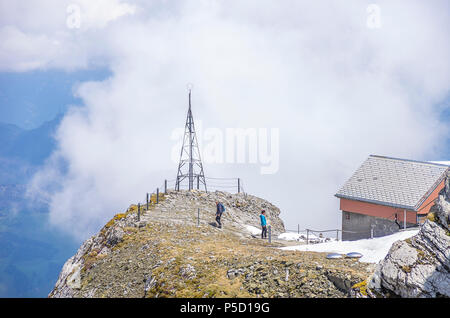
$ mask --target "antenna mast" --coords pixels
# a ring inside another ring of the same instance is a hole
[[[191,86],[188,87],[189,93],[189,105],[183,140],[183,144],[181,150],[180,159],[176,181],[175,190],[180,191],[180,186],[183,180],[188,179],[188,189],[190,190],[194,189],[194,181],[197,180],[197,189],[199,189],[201,183],[207,192],[207,189],[204,172],[197,140],[191,106]],[[187,172],[185,167],[187,163]]]

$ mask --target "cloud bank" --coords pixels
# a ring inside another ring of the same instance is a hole
[[[187,108],[186,83],[193,83],[193,116],[207,128],[279,128],[279,171],[271,175],[260,175],[260,166],[249,164],[212,164],[204,167],[208,176],[241,177],[248,192],[266,198],[279,206],[288,228],[337,228],[341,217],[337,200],[333,195],[363,160],[370,154],[430,160],[442,152],[441,140],[448,135],[447,124],[440,118],[441,104],[448,96],[449,71],[448,4],[444,1],[428,4],[418,1],[379,1],[381,28],[368,28],[368,3],[289,1],[180,1],[175,2],[103,1],[93,10],[89,1],[77,1],[82,8],[80,29],[70,29],[66,24],[68,3],[47,2],[37,14],[34,7],[43,2],[27,2],[24,4],[2,4],[0,32],[0,69],[4,71],[21,71],[56,68],[71,69],[107,66],[113,75],[103,82],[84,82],[73,91],[84,102],[67,113],[56,135],[58,149],[34,178],[28,190],[50,204],[50,221],[81,239],[97,231],[112,214],[125,210],[130,203],[144,200],[145,194],[176,175],[176,163],[171,161],[172,131],[183,126]],[[25,5],[27,19],[20,18]]]

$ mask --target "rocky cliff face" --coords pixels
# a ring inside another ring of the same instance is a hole
[[[84,242],[76,254],[66,262],[49,297],[347,297],[350,286],[364,279],[374,269],[353,259],[327,260],[323,253],[285,251],[278,249],[279,244],[252,237],[245,229],[246,225],[259,226],[259,213],[261,209],[267,210],[268,220],[274,230],[274,235],[284,231],[284,226],[279,216],[279,209],[265,200],[253,196],[240,194],[192,192],[168,192],[158,205],[152,203],[150,209],[144,212],[138,221],[136,206],[132,206],[124,213],[116,215],[100,232]],[[219,229],[211,225],[215,217],[215,200],[223,202],[226,210],[222,218],[224,227]],[[198,208],[200,208],[200,224],[197,225]]]
[[[450,174],[446,179],[446,186],[440,193],[436,203],[431,209],[427,219],[416,236],[406,240],[394,243],[385,259],[378,264],[374,274],[368,280],[367,286],[361,284],[354,289],[355,295],[359,296],[382,297],[396,296],[405,297],[450,297],[450,222],[449,218],[450,212]]]

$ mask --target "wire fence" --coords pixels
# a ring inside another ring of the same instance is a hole
[[[352,240],[379,237],[388,235],[403,231],[420,228],[422,225],[417,218],[416,223],[407,222],[406,211],[402,212],[399,211],[392,214],[386,218],[392,221],[392,224],[383,224],[379,225],[375,224],[371,224],[369,228],[359,231],[353,231],[340,229],[322,230],[318,230],[308,229],[300,230],[300,225],[298,224],[297,230],[286,230],[286,232],[297,233],[299,238],[306,241],[306,243],[315,243],[322,242],[324,238],[334,238],[337,240],[341,239]]]
[[[137,215],[138,221],[140,221],[140,217],[143,212],[158,204],[163,200],[164,196],[168,191],[179,190],[189,190],[189,185],[185,183],[180,183],[177,188],[176,179],[167,180],[166,178],[160,186],[155,188],[150,192],[146,193],[145,198],[144,198],[136,203],[137,209]],[[194,183],[194,189],[201,191],[206,189],[206,192],[212,192],[216,191],[242,193],[246,198],[247,194],[244,189],[243,179],[239,178],[219,178],[205,177],[206,187],[202,188],[199,179],[197,177]]]
[[[291,229],[284,230],[288,233],[296,233],[298,236],[298,240],[302,240],[306,242],[306,244],[313,243],[311,244],[320,243],[328,240],[327,239],[334,239],[339,240],[339,233],[343,233],[341,229],[319,230],[314,230],[306,228],[307,229],[300,230],[299,226],[297,230],[289,230]],[[328,233],[332,233],[329,236]]]
[[[357,238],[359,239],[368,238],[372,239],[375,237],[386,236],[384,235],[394,234],[395,232],[408,231],[408,230],[420,228],[421,224],[420,223],[415,225],[411,225],[405,228],[401,228],[388,234],[384,233],[381,235],[375,235],[377,234],[374,226],[367,230],[361,231],[353,231],[338,229],[322,230],[318,230],[308,229],[300,230],[300,226],[299,224],[297,230],[287,229],[286,232],[290,233],[294,233],[298,234],[298,239],[304,240],[307,244],[311,243],[313,244],[322,242],[327,241],[327,238],[331,239],[342,240],[343,233],[357,235],[352,237],[347,237],[347,239],[353,239]],[[331,233],[330,236],[326,234]]]
[[[140,222],[140,218],[143,212],[150,210],[153,207],[160,203],[160,202],[163,198],[163,192],[161,192],[159,187],[157,187],[151,192],[146,193],[145,197],[142,201],[140,200],[136,203],[137,207],[137,218]]]
[[[243,193],[245,196],[246,194],[243,181],[241,178],[221,178],[205,177],[206,186],[198,176],[193,179],[193,189],[198,190],[209,192],[219,191],[235,193]],[[161,189],[169,190],[173,190],[177,189],[177,179],[172,179],[170,180],[165,180],[165,183]],[[178,186],[178,190],[189,190],[189,184],[187,178],[185,182],[180,182]]]
[[[284,231],[298,234],[298,239],[306,240],[306,244],[313,243],[319,243],[331,239],[342,240],[344,233],[349,235],[348,240],[352,234],[354,239],[355,237],[364,238],[371,238],[378,237],[375,232],[374,226],[367,230],[361,231],[352,231],[339,229],[321,230],[314,230],[308,228],[301,230],[299,223],[296,230],[288,229]],[[242,193],[246,198],[247,194],[245,190],[243,179],[239,178],[221,178],[205,177],[206,187],[202,188],[198,178],[194,181],[194,189],[201,191],[212,192],[216,191]],[[160,203],[166,193],[177,189],[176,179],[165,180],[161,184],[161,185],[145,195],[145,198],[137,203],[138,209],[137,208],[138,220],[140,220],[141,213]],[[396,231],[392,230],[390,234],[400,231],[409,230],[413,228],[421,227],[421,223],[406,226],[402,227],[397,220],[397,215],[395,215],[395,222],[399,227]],[[185,183],[179,183],[178,190],[188,190],[190,185]],[[382,236],[389,234],[383,234]]]

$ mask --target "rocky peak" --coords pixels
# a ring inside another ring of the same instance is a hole
[[[152,197],[149,210],[141,211],[138,216],[137,206],[133,204],[123,213],[116,214],[101,230],[101,231],[84,242],[75,255],[70,258],[64,265],[54,289],[48,296],[53,297],[74,297],[81,288],[83,274],[100,260],[113,253],[125,239],[137,234],[140,229],[145,229],[148,225],[163,224],[168,233],[177,230],[176,226],[206,226],[214,231],[220,231],[243,237],[250,235],[244,227],[248,225],[259,226],[259,214],[262,209],[266,210],[269,223],[272,227],[274,235],[284,232],[284,225],[279,216],[280,210],[269,202],[258,197],[246,194],[232,194],[218,191],[209,193],[194,190],[192,191],[170,191],[166,194],[162,194],[157,205],[156,198]],[[226,209],[222,217],[224,228],[220,230],[213,227],[215,223],[216,201],[222,202]],[[181,275],[189,275],[190,264],[183,270]]]

